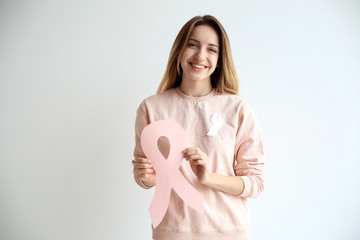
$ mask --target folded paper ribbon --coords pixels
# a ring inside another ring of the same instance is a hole
[[[179,170],[183,157],[182,152],[186,147],[186,134],[182,127],[177,122],[166,120],[160,120],[147,125],[144,129],[141,136],[141,146],[147,158],[151,160],[153,166],[156,172],[156,183],[155,192],[149,208],[149,212],[152,220],[153,228],[156,228],[162,220],[167,210],[169,204],[171,189],[174,189],[180,198],[189,206],[195,210],[202,213],[204,212],[204,202],[203,197],[185,178]],[[162,154],[158,148],[157,141],[162,136],[167,137],[170,143],[170,150],[167,160]]]

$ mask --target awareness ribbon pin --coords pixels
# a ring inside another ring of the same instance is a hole
[[[213,113],[210,119],[211,123],[213,124],[209,131],[208,130],[207,136],[215,136],[217,132],[218,132],[223,139],[227,137],[227,134],[222,127],[224,121],[221,115],[220,114],[215,112],[216,113]]]
[[[155,192],[149,208],[149,211],[152,221],[153,228],[156,228],[162,220],[167,210],[169,204],[171,189],[174,189],[180,198],[189,206],[200,213],[204,213],[204,201],[203,197],[185,178],[179,170],[183,157],[182,152],[186,147],[186,134],[182,127],[177,122],[166,120],[159,120],[147,125],[144,129],[141,136],[141,146],[147,158],[151,160],[153,166],[156,172],[156,181]],[[158,148],[157,141],[162,136],[167,137],[170,143],[170,150],[167,160],[162,154]]]

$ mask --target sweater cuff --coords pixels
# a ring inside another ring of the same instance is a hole
[[[247,176],[240,176],[243,181],[244,185],[244,189],[242,193],[239,195],[242,197],[249,197],[252,193],[253,192],[252,187],[253,186],[251,177]]]

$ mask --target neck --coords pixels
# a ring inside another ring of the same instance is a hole
[[[183,81],[179,87],[180,90],[184,93],[189,96],[195,97],[199,97],[208,95],[212,90],[212,87],[210,81],[208,81],[205,83],[201,83],[191,82],[191,83]]]

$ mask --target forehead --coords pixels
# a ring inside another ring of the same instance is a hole
[[[219,45],[219,37],[216,31],[211,27],[207,25],[199,25],[201,26],[196,26],[190,36],[190,39],[194,39],[203,43],[207,43]]]

